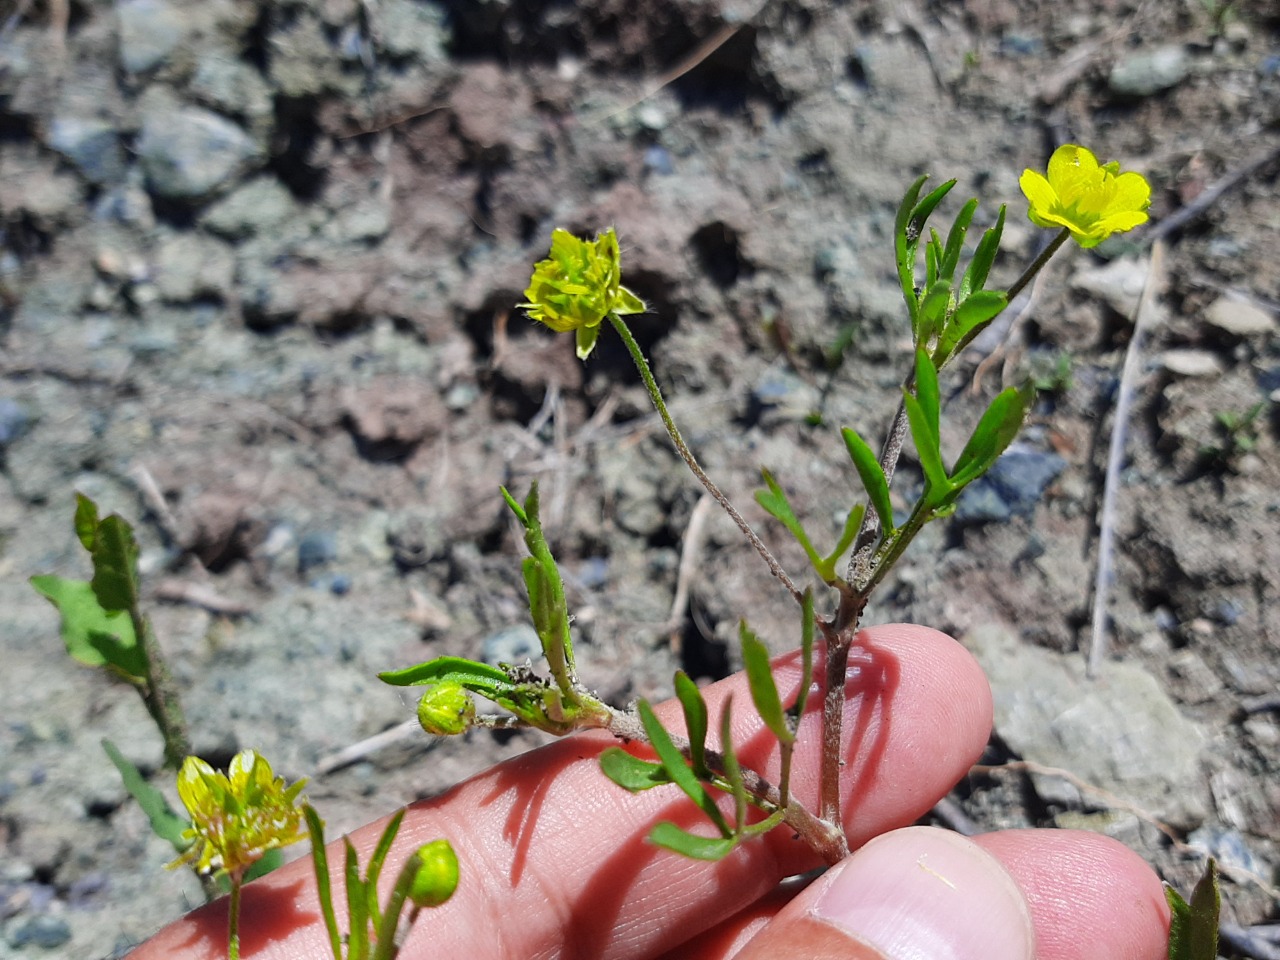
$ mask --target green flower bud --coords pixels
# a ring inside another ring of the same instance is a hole
[[[407,898],[418,908],[439,906],[448,900],[456,890],[459,880],[459,864],[455,853],[447,840],[440,839],[419,847],[410,860],[414,870],[412,883]]]
[[[476,709],[474,699],[464,687],[455,682],[442,682],[431,687],[420,699],[417,711],[419,723],[426,732],[435,735],[455,735],[464,732],[474,721]]]

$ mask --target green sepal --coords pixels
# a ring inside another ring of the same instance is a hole
[[[1035,395],[1034,386],[1028,385],[1008,388],[995,397],[984,413],[965,447],[956,461],[949,480],[957,491],[989,470],[1017,435]]]
[[[191,827],[190,821],[174,812],[163,793],[148,783],[141,773],[118,749],[109,739],[102,739],[101,745],[109,758],[118,771],[125,789],[135,800],[148,818],[153,833],[170,844],[180,854],[187,849],[190,841],[183,836],[183,832]]]
[[[767,469],[762,469],[761,473],[768,488],[766,491],[756,491],[755,498],[762,508],[781,523],[792,535],[803,549],[815,570],[825,582],[831,582],[834,575],[834,567],[824,567],[823,559],[818,555],[801,523],[795,514],[784,491]]]
[[[650,744],[667,773],[675,784],[700,807],[724,837],[730,837],[732,833],[710,793],[699,780],[654,713],[651,706],[644,700],[639,700],[636,707]]]
[[[950,282],[954,277],[967,231],[980,201],[973,197],[961,209],[954,220],[944,248],[939,266],[939,275],[940,279]]]
[[[1220,909],[1221,903],[1216,862],[1210,857],[1204,873],[1193,891],[1190,904],[1176,891],[1166,884],[1165,892],[1171,911],[1168,958],[1172,960],[1217,960]]]
[[[716,838],[699,836],[688,832],[668,821],[663,821],[654,826],[649,835],[649,839],[653,844],[692,859],[711,862],[719,861],[732,852],[739,843],[739,837],[733,836]]]
[[[779,694],[773,674],[767,647],[747,626],[745,620],[739,620],[739,638],[751,696],[757,712],[766,726],[780,742],[794,742],[795,736],[784,715]]]
[[[576,330],[576,354],[578,359],[586,361],[593,351],[600,333],[601,324],[587,326],[579,326]]]
[[[692,679],[681,669],[674,674],[674,690],[683,710],[690,747],[689,765],[695,775],[702,779],[710,778],[710,774],[705,761],[706,737],[708,726],[708,712],[706,703],[699,689]]]
[[[612,312],[620,316],[645,313],[647,309],[646,303],[624,286],[618,289],[618,297]]]
[[[869,445],[852,428],[843,428],[841,432],[847,449],[874,510],[879,518],[883,530],[890,533],[894,528],[889,486],[883,470],[876,455]]]
[[[974,292],[982,290],[985,284],[998,249],[1005,221],[1006,207],[1001,205],[996,223],[985,231],[977,246],[963,277],[956,298],[961,302],[965,301]]]
[[[600,767],[605,776],[617,785],[633,793],[674,782],[662,764],[644,760],[636,757],[617,746],[606,749],[600,756]]]
[[[968,343],[1007,307],[1007,299],[1004,291],[982,290],[974,293],[960,303],[941,332],[934,356],[934,363],[940,368],[948,361],[960,346]]]
[[[69,655],[79,662],[92,667],[104,666],[132,683],[145,683],[148,672],[148,665],[144,650],[138,642],[130,614],[125,610],[107,611],[102,605],[90,582],[45,575],[31,577],[29,581],[34,589],[53,603],[61,615],[61,633]]]
[[[317,885],[317,892],[332,954],[335,960],[343,960],[341,951],[342,939],[338,927],[332,899],[332,891],[325,847],[323,822],[316,811],[309,804],[303,806],[303,812],[311,842],[311,854]]]

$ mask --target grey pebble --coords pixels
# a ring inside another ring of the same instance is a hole
[[[228,119],[201,108],[160,106],[147,111],[137,145],[138,155],[150,189],[158,196],[176,200],[196,200],[214,192],[261,158],[258,146],[242,128]]]
[[[522,664],[527,660],[535,660],[542,655],[541,643],[535,630],[530,625],[521,624],[505,628],[485,638],[482,644],[482,658],[486,663],[496,666],[503,663],[514,665]]]
[[[5,939],[9,946],[16,948],[37,947],[47,950],[52,950],[65,945],[71,938],[73,932],[65,919],[46,914],[19,919],[5,930]]]
[[[1189,59],[1182,46],[1166,46],[1155,50],[1134,53],[1113,65],[1108,80],[1111,91],[1125,97],[1145,97],[1175,86],[1185,78],[1189,69]]]

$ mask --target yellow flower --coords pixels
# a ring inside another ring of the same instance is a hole
[[[1119,173],[1119,163],[1115,161],[1101,165],[1088,149],[1074,145],[1064,145],[1055,150],[1048,164],[1047,177],[1027,168],[1020,178],[1020,187],[1030,203],[1029,219],[1038,226],[1068,228],[1082,248],[1093,247],[1114,233],[1127,231],[1147,221],[1147,211],[1150,201],[1150,186],[1143,176],[1135,172]]]
[[[553,231],[549,258],[537,263],[529,287],[523,292],[527,302],[519,304],[531,317],[558,332],[576,331],[578,357],[585,360],[594,347],[601,322],[611,314],[624,315],[644,313],[645,303],[620,284],[620,252],[614,228],[609,228],[592,241],[583,241],[561,228]]]
[[[192,844],[169,868],[193,862],[198,873],[225,873],[237,879],[270,849],[291,844],[307,836],[302,811],[296,800],[306,783],[305,779],[286,787],[284,779],[275,777],[268,761],[252,750],[243,750],[232,759],[228,774],[222,774],[197,757],[187,756],[178,775],[177,784],[179,795],[192,820],[192,826],[182,834]]]

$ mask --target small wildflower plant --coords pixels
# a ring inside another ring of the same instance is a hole
[[[781,769],[776,785],[738,760],[731,736],[730,706],[713,719],[696,684],[681,671],[673,678],[688,737],[666,730],[646,701],[625,709],[609,706],[581,685],[574,669],[569,615],[556,566],[539,521],[536,481],[522,503],[504,489],[501,494],[523,528],[530,556],[523,562],[529,605],[549,672],[540,676],[529,666],[494,666],[450,656],[380,675],[390,684],[426,686],[418,717],[428,733],[454,733],[474,725],[530,726],[557,734],[588,728],[606,728],[632,748],[613,747],[601,756],[603,774],[630,792],[674,784],[706,815],[706,829],[695,831],[664,822],[650,833],[651,842],[695,859],[718,860],[754,837],[783,826],[831,864],[850,852],[841,820],[840,754],[844,677],[868,600],[924,526],[953,512],[964,489],[990,469],[1016,436],[1036,396],[1032,384],[1010,388],[994,396],[960,453],[949,457],[941,445],[942,396],[938,373],[999,315],[1068,238],[1085,248],[1146,221],[1151,188],[1140,174],[1099,162],[1084,147],[1065,145],[1054,152],[1046,174],[1028,170],[1021,179],[1032,222],[1060,233],[1007,290],[988,285],[1006,220],[1002,206],[966,255],[966,240],[979,207],[977,198],[966,202],[943,233],[929,223],[956,183],[949,180],[926,192],[924,176],[909,187],[894,219],[893,254],[914,349],[898,412],[886,438],[876,447],[852,425],[839,432],[863,495],[852,499],[832,542],[823,547],[792,509],[782,480],[765,470],[756,500],[802,546],[810,568],[806,585],[791,577],[732,502],[703,470],[675,423],[625,318],[644,312],[644,303],[623,285],[620,246],[612,226],[588,241],[556,228],[547,258],[536,264],[521,306],[530,318],[558,332],[576,332],[578,356],[586,360],[606,323],[621,337],[676,449],[693,474],[728,514],[798,606],[802,676],[795,695],[784,698],[774,677],[766,645],[742,622],[740,640],[753,708],[777,742]],[[816,796],[799,797],[790,788],[790,764],[814,671],[816,646],[824,647],[820,677],[822,759]],[[898,459],[909,441],[923,472],[923,486],[905,514],[895,512],[890,492]],[[477,712],[471,693],[507,708],[505,717]],[[718,751],[706,744],[713,725],[721,731]],[[734,798],[729,812],[716,803],[717,793]]]

